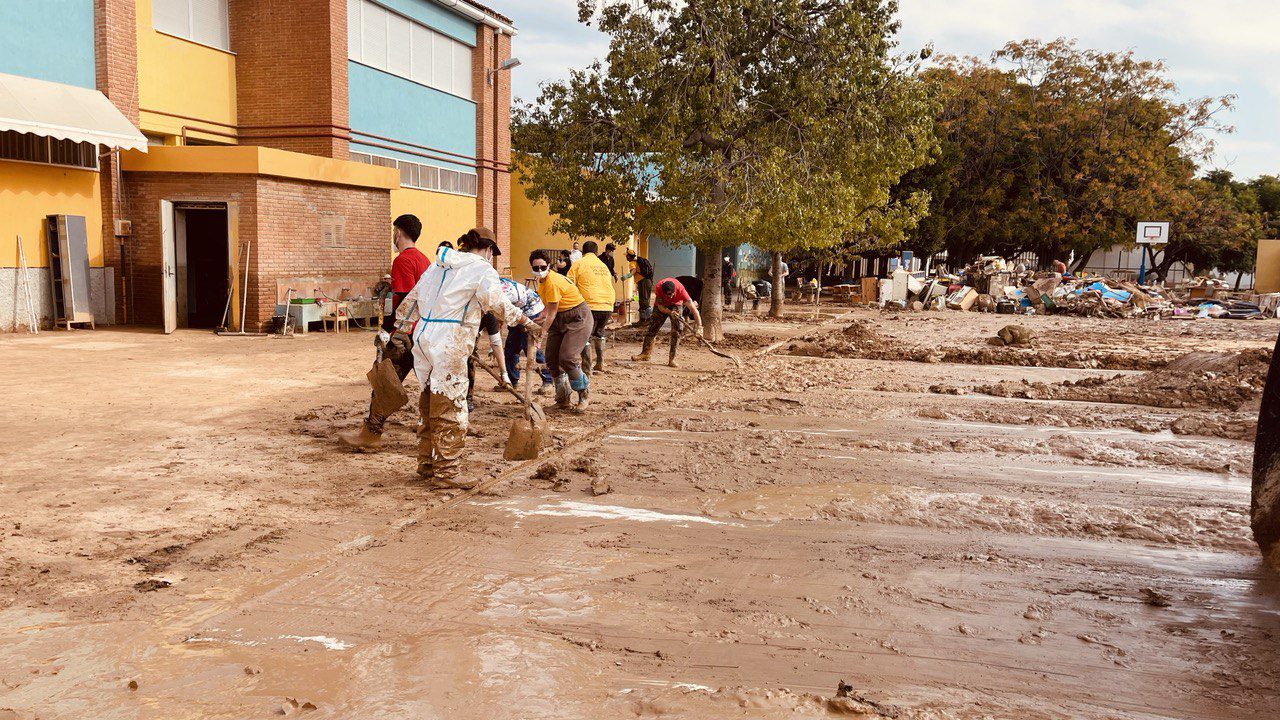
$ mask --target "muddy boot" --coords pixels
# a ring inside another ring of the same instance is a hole
[[[672,368],[678,368],[679,366],[676,360],[678,345],[678,336],[673,331],[672,341],[669,350],[669,355],[668,366]]]
[[[596,360],[593,370],[597,373],[605,372],[604,353],[606,339],[602,337],[593,339],[591,343],[595,354]]]
[[[632,361],[638,362],[647,361],[651,360],[651,355],[653,343],[653,338],[649,337],[646,337],[643,343],[642,350],[640,354],[631,357]]]
[[[563,374],[555,380],[555,404],[558,409],[567,409],[572,407],[571,390],[568,377]]]
[[[591,375],[591,360],[590,345],[583,347],[581,354],[581,364],[582,372],[587,375]]]
[[[573,408],[574,411],[578,413],[583,413],[588,409],[589,403],[589,389],[578,391],[578,402]]]
[[[360,452],[376,452],[383,447],[383,439],[381,434],[370,431],[367,423],[362,423],[358,429],[343,432],[338,435],[341,444],[353,450]]]
[[[433,463],[429,460],[420,460],[418,464],[416,472],[418,476],[429,482],[434,480],[434,468]]]

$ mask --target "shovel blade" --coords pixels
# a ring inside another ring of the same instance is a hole
[[[527,415],[513,420],[504,451],[504,460],[532,460],[538,457],[545,438],[549,435],[546,422]]]
[[[408,404],[408,396],[392,362],[385,359],[376,363],[366,376],[373,390],[372,407],[373,412],[383,417],[387,417]]]

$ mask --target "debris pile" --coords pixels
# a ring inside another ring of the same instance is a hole
[[[1250,319],[1276,316],[1280,310],[1280,293],[1259,295],[1231,291],[1225,282],[1216,278],[1198,277],[1174,287],[1157,284],[1141,284],[1130,279],[1067,274],[1063,272],[1035,272],[997,257],[986,257],[955,274],[939,274],[929,278],[923,273],[896,272],[893,278],[878,280],[879,306],[884,310],[952,310],[1017,314],[1064,314],[1094,317],[1145,317]]]

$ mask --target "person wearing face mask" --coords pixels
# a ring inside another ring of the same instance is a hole
[[[413,369],[413,358],[407,336],[402,334],[392,334],[396,326],[395,312],[431,264],[426,255],[416,248],[416,242],[421,235],[422,225],[415,215],[402,215],[393,221],[393,239],[398,253],[393,262],[388,281],[392,297],[392,312],[383,319],[382,328],[391,340],[384,344],[380,336],[374,341],[381,351],[381,356],[391,360],[401,383]],[[383,441],[382,436],[387,418],[377,413],[371,398],[369,411],[361,428],[339,434],[340,443],[356,450],[370,452],[380,449]]]
[[[543,251],[537,250],[530,254],[530,265],[538,284],[538,294],[546,307],[539,322],[546,334],[545,353],[548,369],[554,381],[557,408],[581,411],[588,409],[589,381],[581,366],[581,353],[586,346],[594,325],[594,320],[589,307],[578,289],[563,275],[551,271],[549,255]],[[571,396],[573,391],[578,392],[578,401],[574,403]]]
[[[508,300],[501,287],[501,279],[491,263],[500,252],[491,230],[476,227],[458,240],[458,251],[442,247],[436,260],[407,295],[395,314],[400,322],[418,319],[411,334],[414,369],[421,385],[418,461],[418,473],[436,488],[472,488],[478,480],[459,478],[468,422],[466,399],[468,387],[467,361],[474,349],[482,315],[488,311],[505,324],[520,324],[535,342],[543,333],[542,328]]]

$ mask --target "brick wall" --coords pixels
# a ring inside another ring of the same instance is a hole
[[[390,193],[386,190],[369,189],[259,177],[258,181],[257,232],[253,254],[256,262],[250,277],[249,323],[269,321],[274,308],[277,278],[312,275],[381,277],[390,267]],[[345,219],[344,246],[330,249],[322,246],[320,224],[323,213],[337,213]],[[260,273],[262,281],[254,284]]]
[[[105,94],[118,109],[136,125],[139,119],[137,84],[137,59],[136,0],[94,0],[94,40],[96,83],[97,89]],[[120,240],[115,237],[114,219],[127,217],[127,207],[121,200],[114,157],[105,157],[101,163],[102,236],[105,265],[115,268],[116,322],[120,321],[124,310],[123,303],[119,301],[123,288],[123,274],[120,264]]]
[[[128,245],[126,269],[132,296],[131,324],[162,325],[161,243],[160,200],[234,202],[238,207],[239,240],[242,248],[251,241],[246,330],[256,330],[271,319],[276,301],[276,279],[284,277],[314,275],[355,276],[381,276],[389,266],[390,219],[390,195],[388,191],[280,179],[266,176],[152,173],[129,173],[126,177],[127,198],[134,210],[134,234]],[[345,218],[344,247],[322,248],[320,221],[323,213],[337,213]]]
[[[477,29],[477,46],[473,54],[473,98],[477,105],[476,131],[477,135],[477,158],[509,163],[511,154],[510,129],[511,80],[509,71],[494,74],[493,84],[489,82],[489,70],[497,67],[511,56],[511,38],[481,24]],[[510,182],[505,172],[483,167],[478,169],[477,224],[493,229],[503,253],[498,270],[505,273],[509,271],[511,239],[510,216]]]
[[[130,305],[128,321],[132,324],[161,325],[163,320],[161,267],[162,259],[161,200],[177,201],[233,202],[238,204],[241,242],[256,232],[256,177],[246,175],[233,175],[154,173],[125,173],[126,199],[131,209],[134,235],[126,241],[126,255],[123,273],[127,281],[126,300]],[[254,282],[251,271],[250,284]]]
[[[245,135],[333,133],[332,126],[346,127],[349,123],[347,72],[347,25],[346,0],[229,0],[232,49],[237,53],[236,68],[238,120],[241,125],[310,125],[296,130],[242,130]],[[341,159],[349,158],[348,142],[335,138],[246,138],[246,143]]]

